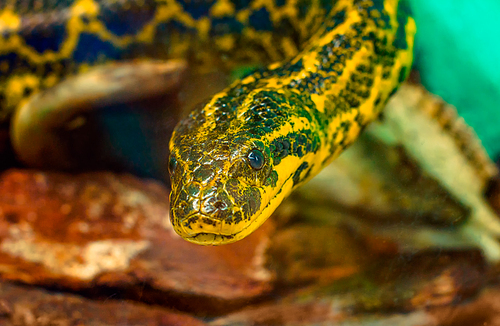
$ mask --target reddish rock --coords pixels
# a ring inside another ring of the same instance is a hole
[[[24,325],[29,326],[58,325],[62,326],[79,325],[93,325],[97,326],[118,325],[179,326],[189,325],[194,326],[207,325],[200,320],[182,313],[156,307],[149,307],[144,304],[110,299],[102,302],[94,301],[73,295],[60,293],[56,294],[37,289],[29,289],[12,285],[0,283],[0,325]]]
[[[136,178],[125,175],[120,176],[110,173],[92,173],[73,175],[17,170],[9,170],[0,175],[0,275],[2,279],[44,286],[66,287],[75,290],[97,292],[99,288],[115,287],[126,289],[129,297],[162,304],[211,313],[227,310],[261,296],[271,289],[272,274],[264,267],[264,255],[272,225],[268,223],[246,239],[231,245],[216,247],[205,247],[189,243],[181,238],[173,231],[169,219],[168,191],[156,182],[143,182]]]

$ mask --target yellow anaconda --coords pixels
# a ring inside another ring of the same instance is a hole
[[[321,24],[301,47],[299,54],[254,73],[236,82],[194,111],[175,128],[170,145],[171,155],[169,164],[172,188],[170,200],[172,213],[171,218],[174,229],[186,240],[203,245],[216,245],[234,242],[248,235],[261,225],[292,190],[315,175],[355,140],[364,127],[378,115],[388,99],[406,77],[412,62],[413,41],[416,28],[405,1],[391,0],[339,0],[321,2],[331,5],[321,18]]]

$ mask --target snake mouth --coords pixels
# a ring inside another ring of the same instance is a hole
[[[220,245],[230,243],[236,241],[238,233],[234,233],[234,227],[233,223],[217,219],[198,212],[181,220],[180,223],[174,226],[174,230],[183,238],[190,242],[202,245]]]
[[[219,245],[231,243],[236,241],[235,237],[233,236],[229,236],[211,233],[198,233],[198,234],[191,237],[189,237],[183,238],[186,240],[192,243],[194,243],[200,245]]]

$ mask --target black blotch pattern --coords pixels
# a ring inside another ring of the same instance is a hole
[[[270,145],[271,154],[273,158],[273,162],[274,166],[280,164],[283,159],[289,155],[301,158],[308,153],[315,152],[319,149],[320,143],[319,136],[308,130],[303,130],[294,133],[290,133],[282,137],[279,137],[273,140]]]
[[[398,79],[399,83],[405,82],[404,81],[406,78],[408,69],[406,68],[408,67],[402,67],[400,70],[399,74],[399,78]]]
[[[293,184],[294,186],[298,184],[303,178],[301,178],[301,173],[309,166],[308,162],[303,162],[297,169],[294,173],[293,178],[292,176]]]
[[[271,21],[269,13],[265,7],[262,7],[262,8],[258,10],[253,12],[249,17],[249,24],[257,30],[271,31],[273,29],[273,25]]]
[[[78,63],[82,63],[95,64],[104,59],[109,60],[116,60],[120,59],[123,55],[123,50],[114,46],[110,42],[104,41],[97,36],[92,34],[82,33],[80,36],[77,46],[73,53],[73,60]]]
[[[43,53],[43,52],[48,50],[56,52],[59,51],[61,45],[66,35],[65,31],[66,29],[66,21],[58,21],[51,24],[39,24],[32,27],[28,29],[23,29],[20,34],[26,44],[31,47],[39,53]]]
[[[250,4],[252,0],[232,0],[232,2],[234,6],[236,11],[238,11],[248,7]]]
[[[217,0],[205,0],[201,1],[195,0],[177,0],[178,3],[182,6],[184,10],[190,13],[190,14],[194,19],[198,19],[205,16],[208,16],[210,9],[212,6],[216,1]]]
[[[396,33],[396,37],[394,42],[394,46],[399,49],[408,49],[408,44],[406,39],[406,35],[405,28],[408,21],[408,18],[411,14],[411,9],[408,0],[400,0],[398,7],[397,19],[398,23],[398,28]]]
[[[139,31],[154,17],[157,4],[155,1],[149,0],[145,0],[140,4],[133,1],[128,1],[126,7],[120,2],[112,3],[108,5],[103,5],[97,18],[102,21],[110,32],[119,36],[136,34]]]
[[[275,4],[277,7],[281,7],[286,4],[286,0],[275,0]]]

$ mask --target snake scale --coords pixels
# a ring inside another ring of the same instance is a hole
[[[377,117],[389,98],[406,78],[412,62],[413,42],[416,29],[406,0],[56,0],[6,0],[0,6],[0,112],[6,117],[35,93],[56,86],[61,79],[116,61],[186,58],[195,66],[232,68],[239,64],[271,64],[237,81],[196,109],[175,128],[170,144],[171,157],[168,163],[171,176],[171,220],[175,231],[188,241],[205,245],[230,243],[243,238],[260,226],[291,191],[315,175],[354,141],[365,126]]]

